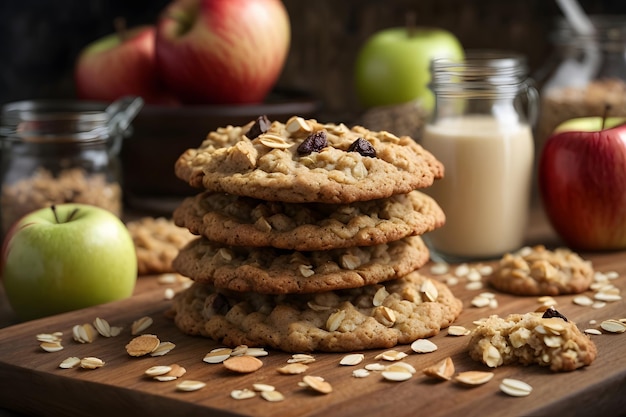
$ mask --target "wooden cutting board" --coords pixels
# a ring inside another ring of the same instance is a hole
[[[170,302],[164,299],[165,286],[157,284],[156,277],[141,278],[138,294],[126,300],[16,325],[0,330],[0,407],[35,415],[70,415],[103,416],[135,414],[145,416],[151,415],[284,416],[412,416],[417,415],[434,416],[591,415],[624,415],[626,401],[626,333],[591,336],[598,346],[599,356],[591,366],[573,372],[555,373],[537,366],[508,366],[495,369],[495,377],[485,385],[467,388],[450,381],[436,382],[423,376],[420,370],[450,355],[458,371],[490,370],[471,360],[466,353],[467,337],[448,336],[445,330],[431,339],[440,348],[432,354],[413,354],[408,346],[399,346],[398,350],[410,353],[405,360],[419,371],[413,378],[404,382],[386,382],[377,371],[365,378],[352,378],[353,367],[338,365],[343,354],[316,354],[307,374],[322,376],[333,385],[333,392],[324,396],[298,386],[301,376],[277,374],[276,369],[286,363],[291,355],[274,351],[262,359],[265,365],[257,372],[245,375],[232,374],[221,366],[202,362],[204,355],[216,345],[207,339],[183,335],[164,314]],[[536,297],[515,297],[497,293],[498,308],[472,308],[470,301],[480,290],[468,291],[462,280],[453,290],[464,302],[464,310],[456,324],[472,329],[474,320],[493,314],[523,313],[535,310],[539,305]],[[130,323],[143,316],[151,316],[155,323],[147,330],[162,340],[174,342],[177,347],[165,356],[132,358],[125,352],[125,345],[131,338]],[[596,327],[604,319],[626,317],[625,301],[614,302],[599,310],[575,305],[570,296],[557,297],[559,311],[583,328]],[[151,366],[176,363],[188,369],[184,378],[207,382],[206,387],[196,392],[180,392],[175,389],[176,382],[157,382],[144,376],[144,371]],[[120,335],[112,338],[98,337],[91,345],[73,342],[71,329],[75,325],[93,321],[97,317],[104,318],[112,324],[125,327]],[[626,287],[626,252],[589,255],[597,271],[617,271],[621,276],[613,282],[624,291]],[[273,385],[286,396],[283,402],[270,403],[259,397],[236,401],[229,396],[233,389],[251,388],[258,382]],[[105,361],[105,366],[97,370],[59,369],[59,362],[70,356],[95,356]],[[529,383],[534,389],[529,396],[521,398],[510,397],[500,392],[498,387],[503,378],[516,378]],[[64,350],[53,353],[45,352],[38,345],[36,334],[63,331]],[[371,362],[381,350],[363,352],[366,360],[358,367]],[[421,272],[430,273],[427,265]]]

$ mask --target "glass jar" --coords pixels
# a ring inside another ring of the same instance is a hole
[[[2,156],[0,168],[0,215],[3,235],[13,223],[29,212],[55,204],[70,203],[81,203],[105,208],[118,216],[122,216],[122,195],[119,153],[123,138],[129,134],[130,122],[142,107],[143,101],[139,98],[127,97],[105,107],[95,103],[47,100],[14,102],[5,105],[2,110],[0,137],[2,145]]]
[[[425,128],[421,144],[443,163],[445,168],[444,178],[424,190],[439,203],[446,215],[446,225],[425,235],[433,260],[453,262],[495,258],[524,245],[525,232],[529,214],[534,154],[534,144],[531,125],[536,117],[538,94],[527,77],[526,61],[523,56],[495,51],[468,51],[464,61],[434,60],[431,66],[432,79],[431,86],[436,102],[433,116]]]
[[[593,35],[580,35],[564,20],[559,20],[550,38],[554,48],[554,54],[542,69],[543,75],[537,78],[541,83],[541,110],[536,135],[537,149],[541,150],[545,141],[559,124],[572,118],[592,116],[603,116],[607,111],[609,116],[626,116],[626,16],[609,16],[597,15],[590,18],[595,30]]]

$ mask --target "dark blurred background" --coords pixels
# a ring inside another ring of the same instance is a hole
[[[359,109],[351,85],[352,68],[357,49],[369,35],[382,28],[402,25],[407,11],[417,11],[418,24],[442,27],[452,31],[467,48],[498,48],[523,52],[528,58],[532,75],[541,82],[541,67],[550,57],[551,47],[547,35],[560,12],[556,2],[549,0],[319,0],[312,1],[284,0],[292,22],[292,43],[289,56],[278,86],[304,90],[322,100],[325,110],[339,117],[348,117]],[[113,31],[113,18],[123,15],[130,26],[154,22],[169,0],[7,0],[0,2],[0,104],[15,100],[41,98],[70,98],[74,96],[72,68],[78,53],[86,44]],[[580,0],[581,5],[589,14],[626,14],[626,0]]]

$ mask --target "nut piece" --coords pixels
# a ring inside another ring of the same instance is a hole
[[[153,320],[151,317],[145,316],[134,321],[131,326],[131,334],[133,335],[137,335],[144,331],[145,330],[153,324]]]
[[[265,391],[261,392],[261,397],[267,401],[272,402],[276,402],[283,401],[284,399],[284,395],[278,391],[274,390],[275,391]]]
[[[80,358],[76,357],[68,357],[59,364],[59,368],[66,369],[70,369],[75,367],[79,365],[81,361]]]
[[[263,366],[263,362],[256,357],[245,355],[227,358],[223,363],[224,367],[234,372],[241,373],[248,373],[255,372]]]
[[[624,333],[626,330],[626,323],[624,323],[618,320],[613,319],[609,319],[601,322],[600,327],[604,330],[608,332],[615,333]]]
[[[230,395],[233,399],[240,400],[252,398],[256,396],[255,392],[251,390],[246,388],[247,389],[238,389],[231,391]]]
[[[166,354],[175,348],[175,344],[171,342],[160,342],[158,346],[154,351],[150,353],[150,356],[162,356]]]
[[[96,369],[101,367],[105,365],[104,361],[98,358],[94,357],[85,357],[80,360],[80,367],[84,369]]]
[[[467,372],[462,372],[456,375],[455,381],[465,386],[475,386],[485,384],[493,378],[494,374],[493,372],[473,371],[465,371]]]
[[[291,375],[300,374],[306,372],[308,369],[308,365],[307,365],[303,363],[291,363],[277,369],[278,372],[282,374]]]
[[[212,364],[222,363],[231,356],[232,349],[228,348],[216,348],[207,353],[203,359],[204,362]]]
[[[83,343],[92,343],[95,339],[95,338],[98,333],[94,327],[90,323],[86,323],[81,325],[76,325],[72,327],[73,338],[76,342]]]
[[[180,391],[187,391],[185,392],[195,391],[200,389],[206,386],[206,383],[200,381],[190,380],[180,381],[176,386],[176,389]]]
[[[447,357],[433,365],[423,369],[424,374],[430,377],[447,381],[451,379],[455,372],[455,368],[451,357]]]

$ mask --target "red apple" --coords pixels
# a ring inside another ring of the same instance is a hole
[[[155,34],[156,30],[154,26],[147,25],[126,30],[122,30],[99,39],[89,44],[81,51],[75,66],[74,74],[77,96],[82,99],[111,102],[123,96],[131,95],[142,97],[147,104],[174,104],[178,101],[159,84],[156,68],[155,51]]]
[[[613,120],[612,127],[605,127],[600,117],[574,120],[557,128],[555,132],[545,143],[539,163],[539,185],[544,207],[550,221],[556,231],[568,245],[583,250],[605,250],[626,249],[626,124],[617,124],[620,120]]]
[[[276,82],[285,62],[290,42],[290,25],[288,15],[281,0],[176,0],[168,5],[159,19],[157,27],[156,58],[160,75],[165,85],[185,103],[198,104],[237,104],[262,102]]]

